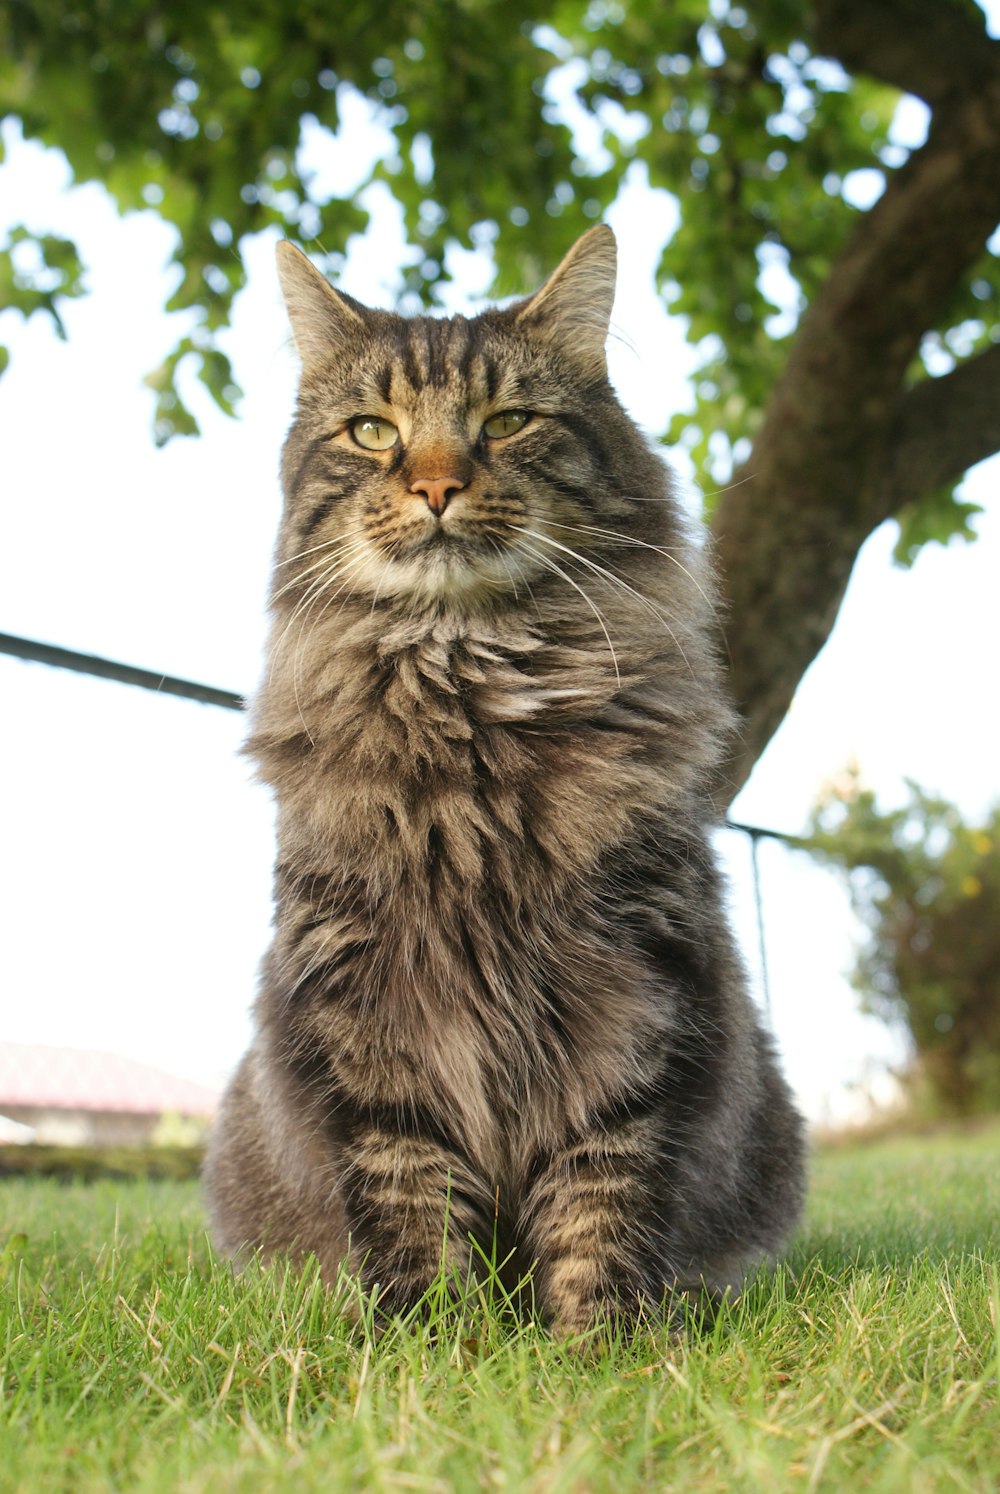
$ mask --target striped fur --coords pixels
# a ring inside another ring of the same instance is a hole
[[[216,1241],[224,1252],[314,1252],[330,1278],[346,1255],[390,1311],[412,1304],[444,1261],[467,1270],[472,1240],[518,1273],[535,1264],[536,1295],[556,1331],[575,1332],[611,1316],[628,1322],[676,1289],[737,1287],[745,1271],[780,1247],[797,1218],[802,1188],[800,1125],[743,984],[709,847],[710,789],[732,727],[713,656],[710,584],[680,520],[666,471],[619,406],[607,380],[603,351],[614,286],[614,237],[592,229],[534,298],[472,319],[404,319],[338,295],[291,245],[279,249],[280,274],[304,374],[282,464],[286,504],[276,557],[269,664],[254,706],[250,749],[279,806],[275,933],[256,1010],[257,1035],[226,1096],[208,1160],[207,1185]],[[358,445],[358,416],[389,440],[386,450]],[[505,410],[529,417],[509,433],[483,430]]]

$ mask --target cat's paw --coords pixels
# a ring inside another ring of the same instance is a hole
[[[681,1299],[667,1290],[654,1297],[649,1290],[630,1280],[618,1284],[588,1291],[563,1290],[550,1292],[545,1305],[548,1325],[553,1336],[561,1340],[570,1352],[586,1357],[598,1355],[620,1344],[630,1343],[643,1334],[652,1334],[659,1342],[665,1334],[672,1339],[683,1335],[688,1314]]]
[[[548,1325],[551,1333],[573,1351],[587,1356],[602,1352],[614,1343],[629,1340],[644,1310],[641,1297],[635,1292],[610,1294],[597,1292],[575,1293],[563,1291],[550,1295],[547,1307]]]

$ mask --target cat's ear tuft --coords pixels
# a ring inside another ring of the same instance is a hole
[[[553,345],[563,357],[592,377],[605,376],[607,369],[605,351],[616,284],[617,254],[615,236],[607,225],[597,225],[580,238],[540,289],[521,306],[516,317],[519,326]]]
[[[304,254],[287,240],[278,244],[276,252],[278,275],[296,346],[304,367],[326,361],[347,343],[356,339],[363,326],[363,308],[351,298],[335,290]]]

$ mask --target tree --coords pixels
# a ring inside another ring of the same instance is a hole
[[[866,926],[868,939],[858,958],[853,979],[867,1010],[896,1023],[903,1022],[912,1036],[918,1062],[917,1075],[934,1107],[952,1116],[1000,1109],[1000,804],[978,825],[965,824],[956,808],[909,783],[909,802],[895,811],[879,810],[874,796],[853,773],[827,793],[814,815],[809,849],[822,860],[847,872],[854,905]]]
[[[614,197],[627,161],[644,162],[651,184],[678,194],[683,221],[661,265],[661,289],[702,354],[695,409],[667,434],[690,445],[706,490],[723,490],[707,504],[727,601],[727,654],[747,729],[730,788],[737,789],[784,715],[798,681],[829,635],[860,545],[886,517],[898,520],[904,561],[928,540],[975,533],[955,485],[969,466],[1000,449],[1000,265],[989,241],[1000,214],[1000,49],[974,0],[676,0],[668,6],[642,0],[386,0],[381,7],[253,0],[236,11],[217,0],[176,0],[167,8],[126,0],[0,0],[8,56],[0,65],[0,112],[18,117],[26,134],[64,149],[77,180],[101,180],[124,210],[151,205],[177,228],[181,278],[170,308],[200,307],[200,322],[155,374],[158,439],[196,429],[173,384],[178,361],[194,356],[217,403],[230,410],[239,393],[216,342],[243,274],[233,245],[269,224],[324,252],[334,273],[348,236],[365,222],[356,202],[322,199],[300,162],[302,132],[336,130],[347,84],[379,103],[398,150],[372,169],[402,203],[415,258],[407,273],[408,290],[433,297],[449,242],[494,245],[499,293],[530,287]],[[58,316],[60,298],[80,292],[80,270],[72,244],[19,231],[0,257],[0,286],[8,303]],[[893,140],[892,123],[901,94],[916,95],[930,111],[926,142],[910,150]],[[602,149],[584,153],[550,97],[558,77],[598,129]],[[780,310],[767,289],[778,266],[797,303]],[[862,210],[859,182],[875,202]]]

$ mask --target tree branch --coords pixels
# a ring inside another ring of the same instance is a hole
[[[924,381],[912,388],[902,397],[892,429],[882,480],[882,516],[889,517],[908,504],[957,479],[972,466],[1000,450],[1000,343],[963,363],[947,375]]]
[[[906,374],[924,334],[942,317],[955,288],[980,255],[1000,215],[1000,54],[996,48],[997,64],[989,80],[936,115],[927,143],[891,178],[881,199],[857,225],[803,320],[750,455],[715,509],[713,531],[732,618],[727,637],[733,687],[746,722],[743,750],[732,768],[730,788],[735,793],[786,712],[799,681],[830,633],[859,548],[886,513],[886,469],[901,438]],[[911,482],[925,493],[933,489],[914,473]]]
[[[840,60],[848,71],[870,75],[921,98],[936,108],[985,84],[996,74],[1000,45],[986,34],[984,15],[973,6],[956,4],[951,0],[885,0],[816,0],[814,38],[817,49]]]

